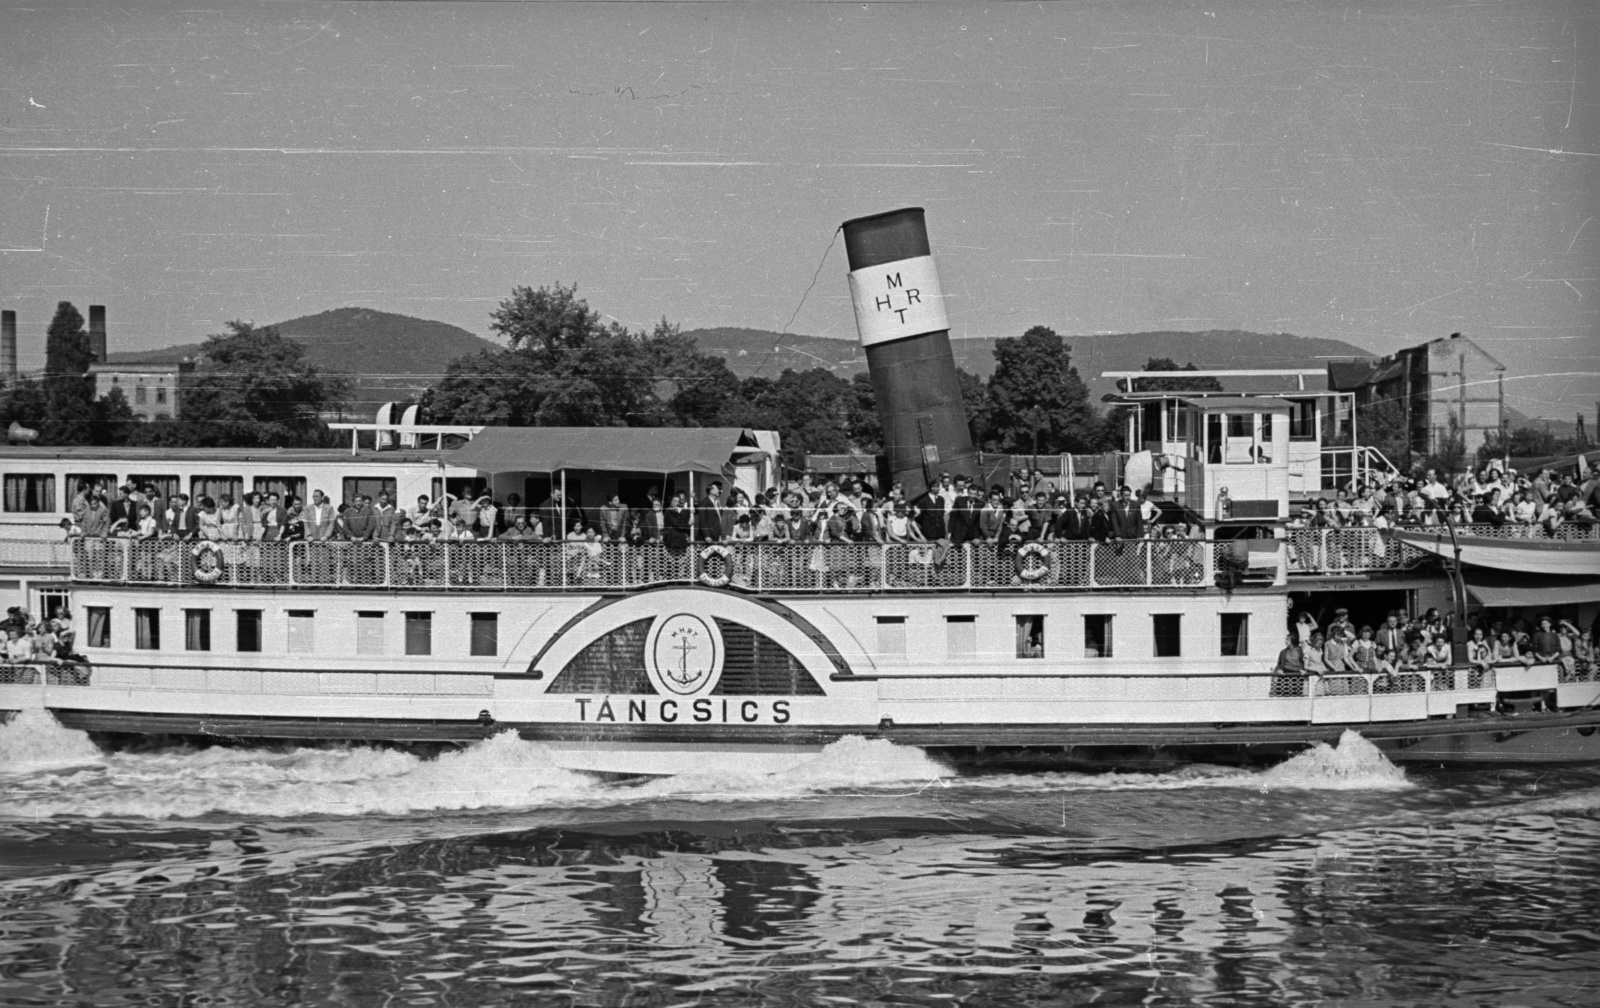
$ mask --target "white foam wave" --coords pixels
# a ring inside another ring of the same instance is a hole
[[[1179,790],[1199,788],[1220,788],[1332,790],[1393,790],[1413,787],[1401,768],[1390,762],[1378,748],[1356,732],[1346,730],[1336,747],[1321,742],[1276,766],[1261,770],[1196,763],[1166,772],[1128,772],[999,774],[963,779],[960,784],[988,789],[1117,791],[1126,790]]]
[[[8,815],[30,818],[60,815],[150,819],[191,818],[215,813],[263,816],[402,814],[429,811],[587,807],[661,800],[751,800],[849,789],[936,783],[950,772],[919,749],[856,737],[838,741],[798,768],[771,775],[756,775],[729,768],[634,783],[610,784],[584,773],[559,768],[541,744],[526,742],[511,732],[426,760],[400,751],[359,746],[277,750],[221,747],[101,755],[82,733],[63,730],[51,722],[49,729],[28,723],[13,738],[11,726],[0,730],[0,737],[28,753],[92,750],[96,759],[56,761],[69,768],[13,781],[5,808]],[[36,759],[23,772],[42,766]]]
[[[0,729],[0,773],[23,774],[56,768],[101,763],[104,756],[84,732],[63,728],[46,709],[22,709]]]

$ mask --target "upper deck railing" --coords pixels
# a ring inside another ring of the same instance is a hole
[[[73,543],[72,574],[74,581],[147,585],[194,585],[250,588],[450,590],[607,591],[671,584],[733,585],[763,592],[839,592],[981,590],[1023,586],[1064,589],[1201,587],[1212,583],[1210,543],[1198,540],[1134,540],[1107,543],[1079,542],[1040,543],[1015,549],[984,541],[957,548],[900,544],[700,544],[676,552],[657,545],[562,543],[223,542],[202,543],[89,539]]]
[[[658,545],[566,543],[193,542],[80,539],[72,542],[0,540],[0,565],[68,568],[79,582],[248,587],[545,590],[623,590],[671,583],[731,584],[760,591],[986,590],[1024,586],[1080,589],[1198,587],[1213,585],[1215,569],[1227,567],[1238,543],[1175,539],[1035,543],[1019,549],[984,541],[953,549],[908,544],[698,544],[677,553]],[[1253,540],[1246,568],[1258,573],[1281,562],[1288,577],[1407,570],[1431,555],[1373,528],[1290,529],[1285,540]],[[1548,537],[1538,526],[1458,526],[1459,534],[1500,538]],[[1572,524],[1554,530],[1556,540],[1600,541],[1600,526]]]

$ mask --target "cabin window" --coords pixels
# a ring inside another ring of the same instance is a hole
[[[357,611],[356,654],[366,656],[382,656],[384,652],[384,611]]]
[[[432,612],[405,612],[405,655],[430,655],[432,650]]]
[[[343,503],[352,504],[357,494],[370,497],[375,501],[380,493],[387,492],[392,502],[396,499],[397,489],[397,480],[391,477],[344,477],[343,482]]]
[[[970,659],[976,657],[976,617],[971,615],[946,616],[947,632],[947,656],[952,659]]]
[[[254,609],[236,610],[236,651],[241,652],[260,652],[262,648],[262,610]]]
[[[55,477],[51,474],[9,474],[4,477],[4,511],[15,513],[39,513],[56,511],[55,490]]]
[[[209,497],[220,507],[224,496],[230,497],[236,504],[241,498],[243,493],[243,479],[239,476],[193,476],[191,480],[191,501],[198,507],[202,498]]]
[[[1181,619],[1180,614],[1152,614],[1154,657],[1179,657],[1181,653],[1181,641],[1180,637]]]
[[[1190,411],[1178,402],[1169,400],[1167,404],[1169,441],[1183,442],[1188,440],[1189,420]]]
[[[906,654],[906,616],[877,616],[876,620],[877,628],[877,650],[880,655],[903,658]]]
[[[314,610],[287,610],[287,652],[293,654],[309,654],[314,652]]]
[[[87,646],[95,648],[111,648],[111,611],[110,607],[90,606],[86,608],[87,620]]]
[[[42,590],[39,592],[40,608],[45,618],[51,619],[70,614],[70,599],[69,592]]]
[[[1113,654],[1113,617],[1109,615],[1085,615],[1083,619],[1084,623],[1084,658],[1111,658]]]
[[[286,506],[291,497],[306,501],[306,478],[296,476],[259,476],[254,479],[253,488],[255,492],[262,494],[277,493],[281,500]]]
[[[475,656],[495,656],[498,652],[498,613],[475,612],[470,614],[470,655]]]
[[[135,648],[142,650],[159,650],[161,646],[160,639],[160,608],[135,608]]]
[[[1248,655],[1248,614],[1220,613],[1220,655],[1228,657],[1240,657]]]
[[[86,489],[100,490],[110,496],[114,496],[114,489],[117,482],[114,474],[92,474],[70,473],[65,476],[65,491],[74,495]]]
[[[1206,460],[1208,464],[1222,464],[1223,455],[1222,414],[1211,413],[1206,415]]]
[[[189,651],[211,651],[211,611],[207,609],[185,609],[185,649]]]
[[[141,491],[148,487],[153,487],[157,495],[164,500],[171,498],[180,492],[181,486],[181,478],[176,475],[153,475],[133,474],[128,477],[128,481]]]
[[[1044,625],[1045,617],[1041,615],[1019,615],[1015,617],[1016,627],[1016,657],[1020,659],[1044,658]]]

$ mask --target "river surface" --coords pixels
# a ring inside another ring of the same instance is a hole
[[[8,1005],[734,1006],[755,1005],[1584,1005],[1600,1004],[1600,768],[1402,772],[1354,735],[1263,771],[1201,766],[1164,774],[954,773],[916,749],[845,739],[800,771],[756,779],[729,768],[668,780],[608,782],[550,767],[538,746],[506,735],[431,760],[372,748],[101,750],[35,711],[0,729],[0,1003]]]

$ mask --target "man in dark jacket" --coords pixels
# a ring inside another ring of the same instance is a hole
[[[180,493],[173,500],[171,509],[170,530],[178,540],[192,540],[198,536],[198,509],[192,506],[189,495]]]
[[[358,495],[353,505],[345,510],[343,516],[346,533],[351,541],[369,541],[376,535],[379,515],[372,506],[370,498],[364,495]]]
[[[705,493],[695,506],[693,539],[698,542],[714,542],[722,539],[721,509],[723,502],[723,484],[719,481],[713,480],[708,486]]]
[[[1110,517],[1107,512],[1104,498],[1095,498],[1089,519],[1088,532],[1090,539],[1102,544],[1106,543],[1114,534]]]
[[[958,483],[956,496],[951,507],[947,529],[952,546],[958,547],[965,543],[981,538],[979,514],[983,506],[983,500],[981,494],[975,491],[973,484],[963,477]]]
[[[1129,487],[1125,485],[1119,487],[1117,497],[1110,510],[1110,523],[1112,537],[1119,539],[1138,539],[1143,537],[1143,522],[1138,505],[1131,499]]]
[[[569,531],[574,520],[586,523],[585,515],[576,502],[565,499],[559,487],[552,487],[549,497],[538,508],[538,517],[543,526],[544,535],[551,540],[559,541],[564,539]]]
[[[1090,536],[1090,524],[1092,513],[1089,509],[1087,496],[1079,496],[1075,508],[1069,508],[1063,511],[1056,517],[1053,528],[1053,537],[1058,540],[1067,541],[1086,541]]]
[[[135,527],[138,521],[137,512],[137,507],[130,496],[133,490],[132,485],[124,485],[119,488],[117,498],[111,502],[109,510],[109,521],[113,528],[121,522],[128,527]]]
[[[931,490],[926,490],[910,502],[918,528],[924,539],[930,542],[937,542],[947,538],[947,531],[943,503]]]

